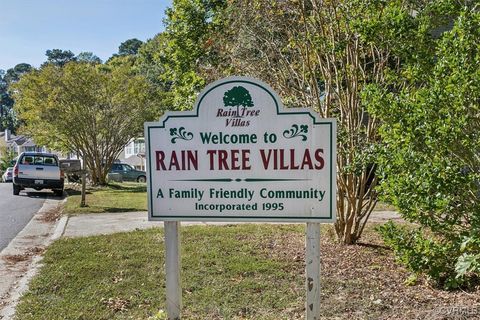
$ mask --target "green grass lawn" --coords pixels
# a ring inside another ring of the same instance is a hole
[[[246,224],[230,226],[199,226],[182,228],[182,290],[183,302],[182,319],[249,319],[254,320],[303,319],[305,295],[304,278],[304,225],[268,225]],[[22,297],[17,309],[16,320],[71,320],[144,319],[159,320],[165,317],[152,317],[165,308],[164,239],[162,228],[150,230],[74,239],[61,239],[49,247],[44,256],[44,265],[31,283],[29,291]],[[372,226],[368,226],[360,244],[356,246],[343,246],[336,243],[332,226],[322,225],[321,257],[322,265],[321,300],[322,320],[343,319],[355,320],[386,319],[406,320],[427,318],[440,307],[480,305],[480,289],[475,292],[446,292],[433,288],[420,278],[415,286],[407,286],[403,283],[409,274],[395,262],[392,252],[386,248]]]
[[[112,183],[105,187],[91,187],[87,188],[86,201],[87,207],[80,207],[81,194],[78,188],[67,187],[66,191],[69,195],[64,209],[64,213],[69,214],[94,213],[114,212],[143,211],[147,211],[147,203],[146,184],[130,182]]]
[[[43,260],[44,266],[38,276],[32,281],[30,290],[23,298],[17,310],[17,319],[25,320],[84,319],[147,319],[165,307],[164,241],[162,228],[152,230],[78,239],[63,239],[53,244],[47,251]],[[303,269],[303,262],[271,249],[280,242],[300,241],[297,236],[303,228],[296,226],[264,227],[256,225],[209,227],[187,227],[183,233],[182,275],[183,281],[184,319],[294,319],[296,314],[302,313],[303,277],[298,271]]]

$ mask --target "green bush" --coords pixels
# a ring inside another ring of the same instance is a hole
[[[0,154],[2,154],[2,157],[0,157],[0,172],[4,172],[7,168],[12,166],[12,162],[15,156],[15,154],[14,153],[9,151],[5,148],[1,148],[4,150],[0,150]]]
[[[447,241],[439,237],[432,236],[427,236],[428,232],[421,228],[413,230],[390,222],[378,228],[384,238],[387,245],[391,247],[395,252],[399,261],[400,261],[410,270],[416,274],[422,273],[446,289],[451,289],[463,286],[467,287],[475,284],[478,279],[476,274],[480,269],[480,256],[478,253],[478,245],[480,239],[468,238],[467,242],[472,243],[471,249],[475,249],[473,244],[476,240],[476,250],[467,250],[464,246],[465,242]]]
[[[383,179],[380,189],[385,201],[395,204],[405,220],[416,224],[418,228],[412,230],[389,223],[380,229],[386,243],[392,247],[400,260],[412,271],[425,274],[439,285],[449,289],[475,285],[480,275],[480,70],[477,65],[480,60],[480,11],[465,9],[456,20],[454,28],[435,41],[434,52],[429,59],[405,65],[402,73],[393,78],[396,84],[389,87],[369,87],[363,96],[370,105],[370,111],[383,122],[380,131],[384,149],[378,163]],[[415,70],[422,70],[430,64],[431,72],[418,74]]]

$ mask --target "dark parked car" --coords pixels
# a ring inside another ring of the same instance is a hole
[[[134,169],[133,167],[127,164],[119,163],[114,163],[111,168],[110,173],[120,174],[122,176],[122,180],[127,181],[133,181],[145,183],[146,181],[146,172],[144,171]]]

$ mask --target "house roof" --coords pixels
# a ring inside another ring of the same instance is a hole
[[[33,139],[29,138],[26,138],[23,143],[22,145],[21,143],[22,146],[27,147],[32,146],[36,146],[35,141],[34,143]]]
[[[12,135],[10,139],[10,140],[7,141],[8,146],[9,145],[15,145],[20,146],[24,144],[27,139],[25,136],[14,136]]]
[[[32,140],[34,139],[21,135],[17,135],[19,136],[12,135],[10,139],[10,140],[7,141],[7,145],[12,146],[16,145],[17,146],[32,147],[36,146],[36,143]]]

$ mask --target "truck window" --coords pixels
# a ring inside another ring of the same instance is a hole
[[[24,156],[21,160],[20,164],[32,164],[37,165],[54,166],[58,166],[58,163],[55,157],[51,156],[46,156],[41,155],[37,156]]]
[[[43,156],[44,161],[44,165],[49,166],[57,166],[57,162],[55,158],[53,157],[49,157],[45,156],[44,158]]]
[[[33,157],[29,156],[24,156],[26,157],[23,157],[20,163],[22,164],[26,164],[26,165],[34,163],[33,162]]]

